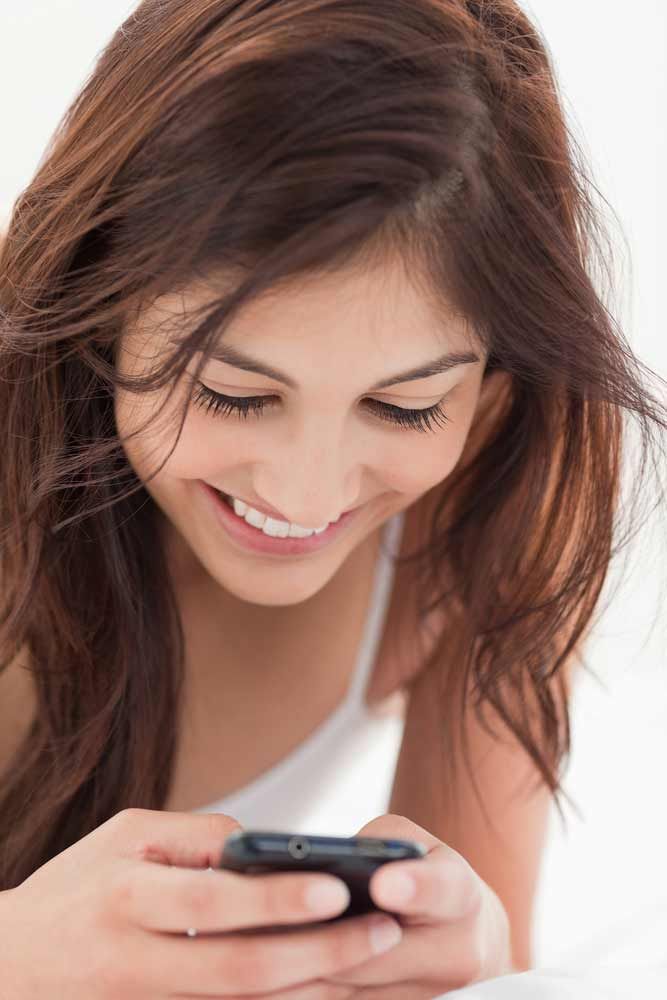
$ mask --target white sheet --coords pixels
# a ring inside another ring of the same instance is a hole
[[[667,996],[667,968],[650,970],[629,966],[625,967],[609,965],[583,970],[571,970],[543,969],[495,978],[461,990],[449,991],[436,1000],[664,1000]]]
[[[625,921],[618,922],[612,934],[596,936],[587,956],[582,952],[578,962],[565,962],[558,966],[539,968],[527,972],[494,978],[466,988],[441,995],[442,1000],[541,1000],[667,1000],[667,894],[661,899],[647,903],[641,912],[628,912]]]

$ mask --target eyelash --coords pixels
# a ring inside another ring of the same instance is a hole
[[[272,397],[268,396],[254,397],[233,397],[217,393],[199,381],[193,400],[195,404],[215,414],[229,415],[234,412],[245,419],[251,413],[259,416]],[[372,411],[381,419],[398,425],[403,428],[424,431],[435,430],[434,424],[450,422],[442,408],[441,402],[422,410],[406,409],[370,399]]]

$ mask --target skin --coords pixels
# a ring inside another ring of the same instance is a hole
[[[268,396],[274,402],[259,416],[218,415],[192,404],[176,447],[157,476],[146,480],[174,444],[174,418],[180,413],[185,387],[180,387],[159,418],[151,420],[169,390],[139,397],[119,389],[115,403],[116,424],[129,461],[163,514],[164,542],[177,587],[205,588],[216,614],[230,612],[230,621],[246,620],[259,632],[270,616],[302,615],[306,602],[328,601],[332,584],[345,578],[357,552],[373,541],[389,517],[410,507],[454,470],[462,453],[481,397],[486,354],[459,316],[445,329],[401,268],[319,280],[265,296],[236,316],[224,339],[292,376],[299,389],[210,360],[199,378],[212,389],[231,396]],[[396,999],[415,1000],[510,971],[509,924],[499,900],[459,854],[405,817],[389,815],[375,818],[357,835],[413,838],[427,845],[428,858],[376,871],[369,887],[376,904],[397,913],[404,939],[386,955],[323,963],[321,951],[311,967],[304,964],[308,941],[285,930],[276,937],[264,933],[250,961],[235,964],[247,978],[230,998],[248,994],[303,1000],[316,996],[383,997],[394,986]],[[354,523],[331,544],[310,557],[273,559],[239,550],[226,535],[199,494],[201,479],[231,494],[257,498],[303,526],[318,526],[350,507],[363,506]],[[141,373],[165,350],[165,320],[169,329],[190,308],[206,301],[207,289],[196,287],[156,300],[123,335],[116,359],[125,374]],[[426,408],[444,399],[448,422],[425,432],[392,424],[361,405],[367,397],[408,409]],[[429,361],[445,351],[477,350],[480,361],[371,394],[368,387],[381,379]],[[340,935],[354,932],[368,957],[368,930],[347,922],[322,928],[323,940],[336,940],[335,955],[340,955]],[[392,889],[392,877],[403,871],[416,876],[416,895],[403,901]],[[204,926],[202,908],[194,920],[179,915],[175,926]],[[223,871],[218,883],[223,891],[244,881]],[[269,978],[255,980],[260,954]],[[239,912],[227,892],[225,903],[229,915]],[[132,430],[144,426],[143,433],[126,441]]]
[[[409,282],[403,267],[389,267],[380,271],[314,279],[296,288],[271,291],[235,316],[223,339],[288,374],[299,384],[299,390],[214,360],[208,362],[199,379],[213,390],[232,396],[266,396],[273,400],[261,414],[214,413],[192,402],[179,441],[162,470],[145,485],[164,515],[165,546],[174,580],[214,589],[216,606],[234,613],[281,614],[325,594],[355,551],[378,536],[383,524],[397,512],[407,508],[452,472],[462,453],[479,400],[486,355],[461,316],[453,315],[445,329],[420,291]],[[240,550],[219,526],[199,491],[201,479],[232,495],[256,499],[284,513],[289,520],[307,527],[320,526],[348,508],[364,505],[351,527],[324,549],[302,558],[271,558]],[[141,395],[118,389],[115,401],[116,424],[121,440],[151,418],[150,427],[124,445],[129,463],[144,482],[166,456],[175,438],[174,426],[186,387],[184,382],[157,420],[153,417],[169,390]],[[165,349],[165,326],[188,322],[184,312],[211,299],[211,290],[201,285],[157,298],[123,334],[117,354],[117,368],[133,375],[150,367]],[[380,380],[426,362],[445,352],[472,349],[479,353],[480,361],[369,394],[368,387]],[[425,431],[399,426],[381,418],[363,404],[371,399],[405,408],[424,409],[446,397],[442,407],[450,420]]]

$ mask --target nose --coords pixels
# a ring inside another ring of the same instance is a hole
[[[241,498],[260,511],[303,527],[315,529],[338,519],[342,515],[359,504],[349,502],[350,495],[357,498],[361,491],[361,471],[368,463],[368,456],[363,452],[364,442],[352,442],[352,448],[343,437],[343,430],[333,425],[324,411],[316,420],[305,422],[293,431],[277,436],[272,446],[271,462],[257,462],[253,478],[253,486],[260,489],[258,495],[250,491]],[[262,494],[280,502],[281,506],[275,507],[263,500]]]

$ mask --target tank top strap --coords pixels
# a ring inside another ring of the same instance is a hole
[[[394,578],[394,559],[399,556],[404,523],[405,511],[400,511],[387,521],[383,532],[378,559],[375,566],[370,607],[365,623],[358,654],[357,665],[348,692],[346,705],[363,709],[366,691],[382,637]]]

